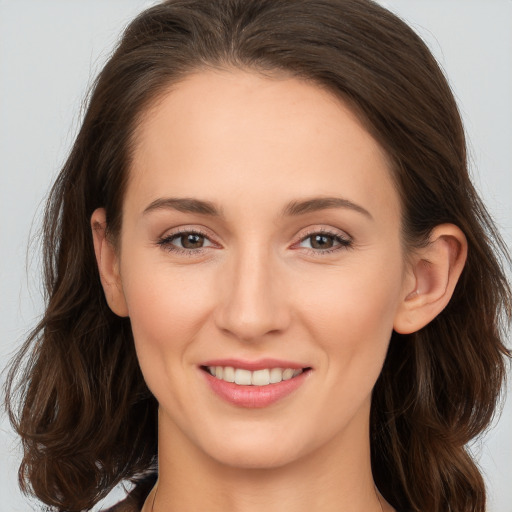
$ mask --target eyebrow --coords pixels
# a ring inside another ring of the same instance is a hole
[[[282,216],[296,216],[332,208],[346,208],[362,214],[371,219],[373,218],[369,211],[357,204],[349,200],[338,197],[316,197],[308,199],[291,201],[282,211]],[[193,213],[217,217],[222,217],[222,211],[213,202],[190,198],[171,198],[160,198],[155,200],[146,207],[143,213],[146,214],[156,210],[165,209],[171,209],[186,213]]]
[[[172,209],[186,213],[194,213],[218,217],[221,217],[221,211],[212,202],[189,198],[159,198],[148,205],[145,209],[143,213],[146,214],[156,210],[165,209]]]
[[[314,198],[298,201],[292,201],[283,209],[283,216],[295,216],[331,208],[344,208],[352,210],[362,214],[372,220],[373,218],[369,211],[361,206],[346,199],[338,197],[316,197]]]

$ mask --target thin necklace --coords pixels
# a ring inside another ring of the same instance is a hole
[[[150,512],[154,512],[154,506],[158,489],[158,483],[155,487],[155,491],[153,497],[152,503],[151,510]],[[383,508],[381,500],[378,492],[376,487],[374,486],[375,493],[380,507],[380,512],[383,512]]]
[[[158,482],[155,487],[155,491],[153,497],[151,509],[151,512],[154,512],[154,506],[156,498],[156,496],[158,489]],[[382,510],[380,511],[382,512]]]
[[[379,503],[380,508],[380,512],[383,512],[383,508],[379,493],[375,485],[374,486],[375,493]]]

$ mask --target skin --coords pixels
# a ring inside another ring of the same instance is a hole
[[[239,511],[380,511],[370,467],[369,422],[371,392],[381,370],[392,331],[413,332],[429,322],[447,304],[465,260],[465,238],[456,226],[442,225],[432,232],[431,246],[407,255],[400,236],[401,207],[386,155],[357,118],[338,98],[310,83],[284,77],[270,78],[238,70],[194,73],[168,91],[144,117],[137,132],[136,149],[124,203],[122,232],[115,247],[105,237],[105,211],[99,208],[92,217],[96,253],[107,300],[116,314],[130,317],[139,361],[147,383],[159,402],[159,483],[153,510],[157,512],[180,510]],[[300,388],[269,407],[253,409],[234,406],[215,395],[206,384],[201,364],[210,359],[227,358],[254,360],[266,357],[285,359],[312,368]],[[192,198],[214,204],[218,214],[177,210],[165,198]],[[290,204],[317,198],[342,198],[345,203],[290,214]],[[184,252],[179,232],[200,231],[198,247]],[[318,247],[311,235],[324,233],[327,250]],[[144,510],[151,510],[154,493],[149,497]],[[393,509],[382,500],[383,510]]]

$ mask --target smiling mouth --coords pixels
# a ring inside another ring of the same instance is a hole
[[[275,384],[292,379],[311,369],[312,368],[291,369],[293,368],[271,368],[252,371],[246,369],[236,368],[229,366],[202,366],[201,368],[217,379],[227,382],[243,386],[266,386],[271,384]]]

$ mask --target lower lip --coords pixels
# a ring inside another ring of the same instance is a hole
[[[253,408],[263,408],[275,403],[289,395],[299,388],[305,381],[310,372],[309,370],[305,371],[296,377],[276,383],[264,386],[244,385],[239,385],[216,378],[206,371],[201,370],[204,375],[211,389],[222,399],[238,407]]]

